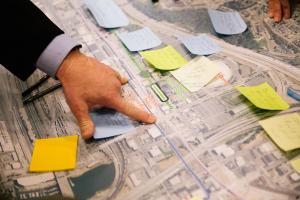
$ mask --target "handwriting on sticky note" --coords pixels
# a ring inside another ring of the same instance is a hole
[[[29,169],[30,172],[38,172],[55,171],[71,169],[74,169],[76,165],[77,147],[78,136],[68,136],[64,137],[44,139],[39,139],[35,141],[33,153],[31,163]]]
[[[240,92],[250,101],[257,107],[262,109],[271,110],[285,110],[289,108],[289,106],[275,91],[268,83],[264,83],[257,86],[246,87],[240,86],[235,88]]]
[[[85,3],[95,18],[99,26],[106,28],[114,28],[126,26],[130,23],[128,19],[121,9],[115,4],[113,0],[100,0],[102,1],[96,0],[85,0]]]
[[[173,70],[181,67],[187,63],[187,62],[184,57],[183,57],[171,46],[169,45],[165,47],[160,49],[154,50],[145,51],[141,52],[140,53],[144,59],[148,61],[153,67],[162,70]]]
[[[221,49],[216,43],[205,34],[202,34],[198,36],[187,36],[178,38],[180,39],[180,40],[191,53],[197,55],[208,55],[216,53],[220,51]]]
[[[185,65],[181,68],[171,72],[172,75],[180,82],[190,91],[193,92],[197,91],[203,87],[210,81],[220,73],[221,71],[218,65],[208,59],[209,58],[203,57],[197,57]]]
[[[150,49],[158,46],[162,43],[160,39],[147,27],[140,29],[139,30],[127,33],[119,33],[117,34],[118,36],[125,45],[130,51],[138,51]]]
[[[291,163],[291,164],[294,169],[300,174],[300,159],[295,159],[289,162]]]
[[[260,124],[264,129],[267,133],[278,146],[285,151],[287,151],[295,149],[300,147],[300,118],[299,114],[295,113],[291,114],[287,114],[282,116],[274,117],[265,120],[259,121]]]
[[[228,35],[237,34],[244,32],[247,28],[247,26],[243,19],[241,17],[238,12],[224,12],[211,9],[208,9],[208,13],[212,22],[214,28],[217,33]]]
[[[94,139],[98,139],[107,138],[123,134],[132,130],[139,124],[120,113],[116,111],[109,109],[99,109],[101,110],[97,110],[90,112],[90,114],[92,118],[95,125],[95,128]]]

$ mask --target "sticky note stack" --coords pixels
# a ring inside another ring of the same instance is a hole
[[[181,67],[187,63],[187,60],[178,53],[172,46],[169,45],[165,47],[160,49],[155,50],[151,50],[140,52],[140,53],[144,59],[148,61],[154,68],[162,70],[173,70]]]
[[[240,92],[251,102],[257,107],[262,109],[271,110],[285,110],[289,108],[289,106],[275,91],[268,83],[264,83],[257,86],[246,87],[240,86],[235,88]]]
[[[206,34],[202,34],[198,36],[190,36],[180,37],[179,39],[184,45],[192,54],[199,55],[208,55],[216,53],[222,50],[221,49],[212,39],[210,39]]]
[[[300,148],[300,117],[298,113],[293,113],[291,114],[287,114],[280,116],[274,117],[264,120],[259,121],[260,124],[266,132],[271,138],[281,149],[285,151],[289,151]],[[300,174],[300,159],[295,159],[291,161],[290,162],[291,166]]]
[[[294,169],[300,174],[300,159],[297,159],[290,161],[291,164]]]
[[[67,136],[65,137],[54,138],[44,139],[39,139],[35,141],[35,143],[31,163],[29,169],[30,172],[43,172],[56,171],[63,170],[74,169],[76,165],[77,146],[78,140],[78,136]]]
[[[205,57],[197,57],[181,68],[171,72],[172,75],[187,88],[190,92],[194,92],[197,91],[203,87],[207,84],[215,77],[221,72],[219,66]]]
[[[127,33],[118,33],[117,35],[128,49],[131,51],[140,51],[150,49],[158,46],[162,43],[160,39],[147,27],[140,29],[139,30]]]
[[[298,148],[300,148],[300,118],[299,114],[295,113],[291,114],[288,114],[280,116],[270,118],[265,120],[259,121],[260,124],[272,139],[282,150],[287,151],[292,150]]]
[[[117,6],[113,0],[100,0],[102,1],[96,0],[85,0],[85,3],[95,18],[99,26],[106,28],[114,28],[126,26],[130,23],[128,19],[121,9]]]
[[[208,13],[214,28],[216,32],[220,34],[229,35],[238,34],[243,32],[247,29],[247,25],[246,24],[239,14],[238,12],[224,12],[216,10],[210,9],[208,9]]]

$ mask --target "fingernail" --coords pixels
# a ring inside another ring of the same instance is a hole
[[[276,18],[275,16],[274,21],[277,23],[281,21],[281,18],[277,17]]]
[[[122,77],[124,83],[127,83],[129,79],[126,77]]]
[[[273,18],[274,16],[273,12],[269,12],[268,15],[270,18]]]
[[[94,130],[92,123],[91,125],[89,121],[84,121],[80,123],[80,126],[81,134],[84,139],[88,139],[92,137]]]
[[[79,125],[81,130],[84,131],[89,128],[89,121],[82,121],[82,123],[81,121]]]
[[[149,123],[154,123],[156,121],[156,117],[154,115],[150,114],[149,113],[148,122]]]

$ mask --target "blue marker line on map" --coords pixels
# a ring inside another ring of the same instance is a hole
[[[289,96],[294,99],[300,102],[300,91],[293,89],[289,87],[287,91],[288,96]]]

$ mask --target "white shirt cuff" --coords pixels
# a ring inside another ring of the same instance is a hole
[[[37,68],[38,68],[54,78],[59,67],[60,66],[64,59],[69,53],[72,50],[76,47],[82,46],[77,43],[71,38],[65,34],[62,34],[55,37],[42,53],[38,59],[36,63]]]

